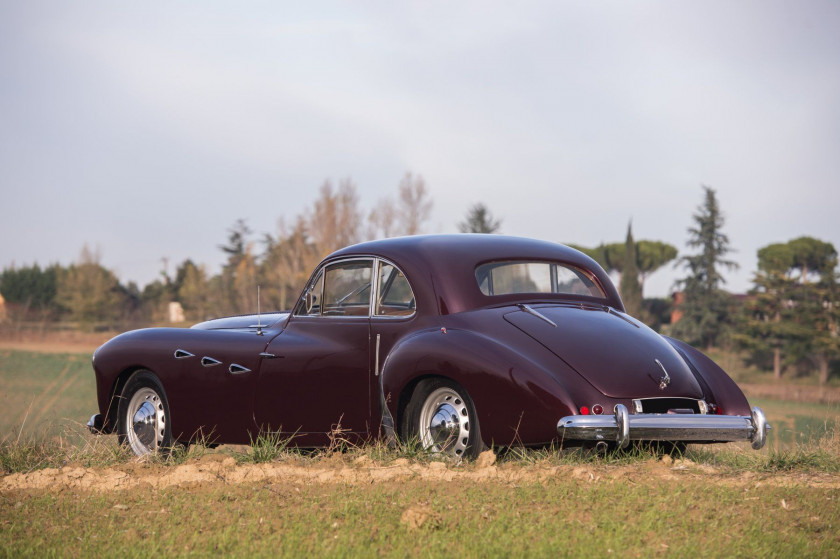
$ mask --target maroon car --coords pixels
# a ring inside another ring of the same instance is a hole
[[[704,443],[744,440],[761,449],[768,429],[762,410],[750,407],[741,390],[719,366],[688,344],[660,335],[626,313],[614,285],[599,264],[576,250],[549,242],[493,235],[443,235],[396,238],[359,244],[332,253],[316,269],[292,311],[212,320],[184,329],[156,328],[126,332],[103,345],[94,354],[99,410],[89,423],[92,432],[117,434],[138,456],[203,436],[217,443],[247,443],[261,431],[288,435],[300,447],[328,445],[331,433],[358,441],[380,436],[419,440],[424,447],[458,456],[473,456],[486,446],[607,444],[622,447],[632,440]]]

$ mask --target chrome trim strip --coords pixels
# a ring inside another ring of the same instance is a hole
[[[526,304],[518,304],[517,305],[522,311],[532,315],[546,322],[552,326],[556,328],[557,324],[547,317]]]
[[[371,318],[391,320],[403,320],[413,318],[416,314],[416,297],[414,289],[402,269],[390,260],[377,257],[376,260],[376,275],[374,279],[376,284],[375,297],[373,300],[371,311]],[[415,308],[410,315],[380,315],[376,314],[376,306],[379,299],[379,284],[378,277],[380,267],[384,264],[392,266],[402,274],[408,284],[412,295],[415,299]]]
[[[245,367],[235,363],[232,363],[229,367],[229,372],[232,374],[240,374],[244,373],[251,372],[251,370]]]
[[[379,369],[380,347],[380,338],[381,338],[380,334],[376,335],[375,359],[375,366],[374,370],[375,376],[379,376]]]
[[[201,362],[202,366],[206,367],[210,367],[215,366],[221,364],[221,361],[215,359],[207,356],[203,356],[205,357],[202,357]]]
[[[179,348],[175,350],[174,354],[174,358],[179,359],[184,359],[192,357],[195,355],[185,350]]]
[[[688,414],[625,414],[627,409],[619,403],[616,407],[615,416],[579,415],[563,417],[557,424],[558,434],[565,439],[574,440],[615,441],[620,446],[630,440],[709,441],[718,442],[741,441],[750,441],[754,449],[760,449],[766,442],[766,435],[770,427],[762,411],[758,407],[754,407],[750,416],[739,416]]]

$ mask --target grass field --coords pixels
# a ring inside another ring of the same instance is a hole
[[[51,437],[59,434],[69,425],[84,424],[97,409],[93,371],[90,354],[46,354],[9,350],[0,350],[0,405],[5,411],[0,417],[0,439],[23,429],[24,434]]]
[[[4,411],[0,416],[0,441],[22,431],[24,435],[50,438],[82,431],[81,427],[97,409],[94,378],[89,354],[46,354],[0,349],[0,405]],[[840,404],[827,404],[751,398],[751,404],[761,406],[773,427],[769,435],[768,448],[783,449],[820,439],[840,421]]]
[[[43,354],[2,349],[0,353],[0,437],[5,470],[21,473],[0,477],[0,557],[146,556],[153,554],[204,557],[215,553],[233,556],[406,556],[515,557],[644,556],[837,557],[840,552],[840,436],[834,429],[840,420],[839,406],[769,399],[752,401],[763,408],[774,427],[767,448],[758,453],[741,444],[691,448],[675,460],[642,450],[608,456],[543,451],[511,452],[494,464],[435,462],[436,458],[410,448],[389,450],[379,445],[337,453],[302,454],[292,450],[195,448],[170,459],[137,461],[118,449],[113,438],[86,435],[82,426],[96,407],[89,354]]]
[[[686,475],[670,480],[641,468],[633,476],[620,479],[603,479],[603,468],[593,468],[592,480],[560,476],[539,482],[517,484],[493,482],[430,482],[410,478],[387,484],[305,483],[284,480],[238,485],[213,484],[160,490],[150,488],[108,493],[0,493],[0,554],[10,557],[62,557],[179,555],[201,557],[215,555],[277,557],[327,556],[331,557],[408,556],[431,557],[631,557],[654,556],[691,557],[835,557],[840,547],[838,491],[802,482],[778,485],[765,480]]]

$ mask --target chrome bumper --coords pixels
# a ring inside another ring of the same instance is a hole
[[[93,414],[86,425],[89,430],[92,434],[101,434],[103,426],[103,416],[100,414]]]
[[[753,406],[751,416],[738,416],[691,414],[638,414],[630,415],[625,405],[617,404],[614,415],[579,415],[563,417],[557,424],[558,433],[564,440],[578,440],[616,442],[619,447],[626,447],[630,440],[698,441],[713,442],[750,441],[754,449],[761,449],[766,441],[767,432],[770,428],[761,409]]]

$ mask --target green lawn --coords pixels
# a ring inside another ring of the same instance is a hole
[[[0,440],[17,435],[22,425],[24,435],[50,438],[65,434],[69,431],[77,433],[92,414],[97,412],[94,375],[88,354],[44,354],[0,349],[0,405],[4,411],[0,416]],[[762,407],[773,427],[769,436],[768,447],[779,449],[791,448],[797,444],[809,443],[831,433],[840,420],[840,406],[764,399],[753,399],[750,404]]]
[[[50,437],[58,436],[67,429],[77,429],[85,424],[92,414],[97,412],[94,374],[91,364],[91,356],[87,354],[45,354],[0,349],[0,405],[4,411],[0,416],[0,440],[12,435],[17,435],[23,426],[23,435]]]
[[[364,484],[301,483],[282,479],[250,484],[226,485],[220,483],[189,488],[151,489],[89,493],[71,491],[0,494],[0,555],[11,557],[149,557],[153,556],[314,557],[648,557],[836,557],[840,546],[840,513],[837,490],[795,481],[784,485],[731,477],[683,475],[668,478],[653,474],[626,479],[582,479],[561,475],[538,483],[510,484],[498,482],[435,482],[409,479],[388,483]]]

